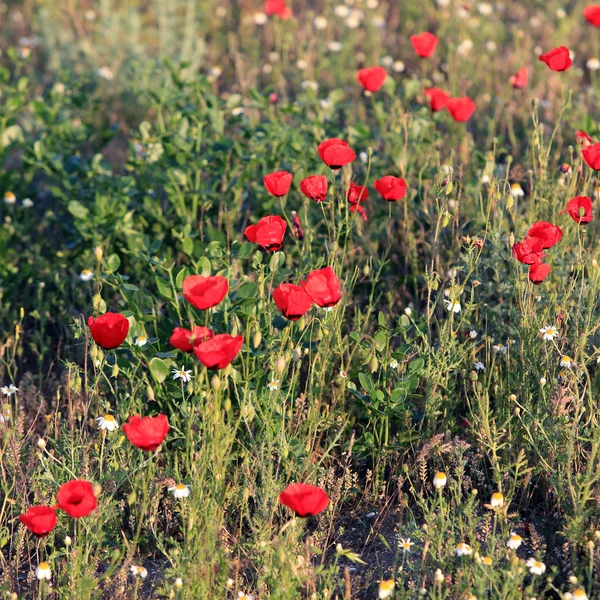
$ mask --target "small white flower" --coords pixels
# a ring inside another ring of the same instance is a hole
[[[591,58],[587,61],[586,65],[588,69],[592,71],[596,71],[600,69],[600,60],[596,58]]]
[[[393,64],[394,60],[392,56],[388,55],[383,56],[380,61],[384,67],[389,67]]]
[[[560,8],[559,7],[556,11],[556,15],[558,19],[564,19],[566,16],[566,12],[564,9]]]
[[[547,383],[547,379],[545,377],[541,377],[539,382],[542,387]]]
[[[350,29],[355,29],[359,27],[361,22],[360,18],[355,15],[350,15],[346,20],[346,26]]]
[[[183,586],[183,579],[180,577],[179,577],[175,579],[174,586],[179,589],[181,589]]]
[[[339,5],[338,5],[334,8],[334,12],[337,17],[343,18],[347,18],[350,14],[350,10],[347,6],[341,4]]]
[[[515,182],[511,186],[511,195],[515,198],[519,198],[524,196],[525,194],[520,184]]]
[[[491,52],[495,52],[497,49],[497,44],[492,40],[488,40],[490,41],[487,41],[485,46],[487,51]]]
[[[244,108],[240,106],[236,107],[234,107],[231,111],[231,115],[235,117],[240,116],[244,114]]]
[[[94,278],[93,270],[85,269],[79,275],[80,280],[85,282],[90,281]]]
[[[22,207],[28,209],[33,207],[34,206],[34,202],[29,198],[25,198],[22,202]]]
[[[483,3],[478,4],[478,10],[482,15],[487,16],[491,15],[493,12],[493,6],[490,4],[486,2],[481,2]]]
[[[6,403],[4,404],[3,404],[0,410],[0,423],[9,422],[10,420],[11,413],[11,409],[10,404]]]
[[[363,164],[367,164],[368,162],[369,157],[367,152],[360,152],[359,154],[359,158]]]
[[[441,570],[439,568],[437,569],[436,570],[434,576],[436,582],[439,583],[443,583],[445,580],[445,578]]]
[[[110,414],[107,414],[103,416],[95,419],[98,423],[98,428],[102,430],[110,431],[111,432],[117,430],[119,426],[114,416]]]
[[[469,333],[469,337],[470,339],[474,339],[477,338],[478,334],[479,333],[475,330],[471,330]]]
[[[279,386],[279,380],[273,379],[267,384],[267,386],[270,391],[274,391],[278,390]]]
[[[323,30],[327,28],[328,23],[327,19],[323,16],[319,15],[314,18],[313,24],[316,30]]]
[[[263,65],[262,69],[263,73],[268,75],[269,74],[272,72],[273,68],[271,64],[267,63]]]
[[[341,379],[345,379],[347,378],[347,374],[345,370],[341,370],[339,373],[340,380]]]
[[[9,397],[17,393],[20,390],[13,384],[8,385],[10,386],[3,386],[0,390],[5,396]]]
[[[507,352],[507,347],[501,344],[496,344],[492,346],[492,349],[493,353],[502,354],[506,354]]]
[[[395,585],[394,579],[389,579],[391,580],[379,581],[378,598],[381,600],[387,599],[392,595]]]
[[[546,570],[546,565],[542,562],[536,560],[532,557],[527,560],[526,564],[529,568],[530,573],[536,575],[543,575]]]
[[[578,588],[573,591],[572,597],[573,595],[573,600],[588,600],[588,596],[583,588]]]
[[[412,309],[409,307],[407,307],[404,309],[404,313],[408,316],[410,316],[412,313]]]
[[[366,7],[371,10],[375,10],[377,8],[379,4],[378,0],[367,0],[366,3]]]
[[[42,562],[35,568],[35,575],[38,580],[51,580],[52,576],[50,566],[47,562]]]
[[[268,20],[268,16],[263,12],[258,12],[253,15],[252,19],[254,24],[258,26],[261,26],[266,24]]]
[[[91,9],[89,9],[84,12],[84,17],[86,20],[91,22],[95,20],[97,16],[95,11]]]
[[[238,590],[237,598],[238,596],[238,600],[255,600],[255,596],[253,595],[243,593],[245,592],[239,591]]]
[[[99,77],[104,79],[108,81],[112,81],[114,79],[114,75],[112,71],[109,67],[105,66],[101,66],[97,71],[97,74]]]
[[[542,332],[543,338],[544,340],[549,341],[550,341],[558,337],[559,333],[557,328],[553,326],[548,325],[539,330],[541,334]]]
[[[411,540],[410,538],[400,538],[398,543],[400,548],[401,550],[402,548],[403,553],[407,553],[410,552],[411,548],[414,544]]]
[[[43,449],[46,447],[46,442],[43,438],[39,438],[37,442],[37,444],[38,448]]]
[[[519,548],[522,543],[522,537],[516,533],[512,532],[506,544],[508,548],[515,550]]]
[[[573,361],[570,357],[565,355],[566,356],[562,356],[560,363],[560,367],[565,367],[571,369],[573,366]]]
[[[172,493],[174,497],[178,499],[183,498],[187,498],[190,494],[190,486],[180,483],[168,488],[168,491]]]
[[[482,362],[478,361],[474,363],[474,367],[477,371],[482,370],[484,370],[484,372],[486,368],[485,366]]]
[[[148,573],[146,569],[142,566],[131,565],[130,570],[131,574],[135,576],[139,576],[143,579],[147,578]]]
[[[303,59],[299,59],[296,64],[297,68],[302,71],[302,70],[306,70],[308,67],[308,63],[307,61]]]
[[[464,39],[458,46],[457,49],[457,53],[462,56],[464,56],[468,55],[473,48],[473,44],[472,40],[468,39]]]
[[[184,383],[188,383],[192,378],[192,370],[186,370],[183,365],[179,370],[175,368],[172,371],[172,376],[174,380],[180,379]]]
[[[139,335],[135,340],[135,345],[139,347],[142,347],[148,343],[148,338],[143,335]]]
[[[393,71],[399,73],[404,72],[405,68],[405,63],[401,60],[395,60],[392,66]]]
[[[458,313],[460,312],[462,308],[460,303],[456,300],[445,299],[444,301],[447,310],[454,313]]]
[[[441,489],[446,485],[447,481],[447,477],[445,473],[441,472],[437,472],[434,477],[433,482],[434,487],[437,489]]]
[[[374,27],[378,29],[382,29],[385,28],[386,22],[385,18],[381,15],[375,15],[372,19],[372,23]]]
[[[493,509],[494,508],[499,508],[503,506],[504,504],[504,497],[502,493],[498,492],[494,492],[491,497],[490,503]]]
[[[392,369],[397,369],[399,365],[398,361],[395,359],[394,359],[390,362],[389,367]]]
[[[14,205],[16,202],[16,195],[11,191],[6,191],[4,194],[4,200],[5,204],[10,205]]]
[[[327,47],[330,52],[339,53],[342,49],[342,44],[338,41],[333,40],[329,42]]]
[[[222,68],[219,66],[214,66],[209,69],[209,75],[214,78],[216,79],[220,77],[222,73]]]
[[[473,552],[471,546],[465,543],[459,543],[455,549],[455,554],[460,557],[465,556],[470,556]]]
[[[305,80],[301,82],[301,87],[304,89],[309,89],[315,92],[317,92],[319,87],[317,82],[313,80]]]

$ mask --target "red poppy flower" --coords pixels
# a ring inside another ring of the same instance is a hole
[[[569,200],[565,209],[558,214],[568,213],[577,224],[586,224],[592,221],[593,217],[592,210],[592,200],[586,196],[578,196]]]
[[[276,197],[281,197],[286,195],[289,191],[292,182],[293,176],[292,174],[286,171],[279,171],[264,176],[264,185],[269,193]]]
[[[57,518],[55,508],[48,506],[34,506],[29,508],[27,512],[19,516],[19,521],[27,527],[31,532],[37,536],[42,537],[46,535],[53,530],[57,523]]]
[[[88,326],[95,343],[105,349],[113,349],[117,347],[124,341],[128,334],[130,326],[129,320],[119,313],[106,313],[96,318],[90,316],[88,320]]]
[[[515,74],[510,77],[510,82],[513,87],[517,89],[522,89],[527,86],[529,73],[527,68],[523,67],[518,70]]]
[[[346,193],[347,198],[349,203],[354,204],[361,203],[368,199],[368,188],[364,186],[360,186],[355,184],[351,181],[349,188]]]
[[[438,88],[430,88],[425,90],[424,95],[429,98],[430,102],[430,107],[433,112],[439,111],[446,107],[447,102],[450,98],[449,94]]]
[[[447,102],[446,107],[448,111],[456,122],[464,122],[468,120],[476,109],[476,105],[472,99],[468,97],[459,97],[457,98],[450,98]]]
[[[376,66],[371,68],[365,68],[358,70],[357,75],[358,81],[363,88],[370,92],[377,92],[383,85],[387,77],[387,72],[382,66]]]
[[[527,237],[533,237],[541,239],[543,249],[548,249],[555,245],[561,239],[563,234],[560,228],[548,222],[543,221],[534,223],[527,233]]]
[[[341,297],[341,290],[339,280],[331,267],[327,267],[319,270],[312,271],[308,276],[306,281],[301,283],[303,288],[316,304],[322,307],[331,307],[338,303]]]
[[[300,183],[300,190],[305,196],[314,201],[321,202],[327,198],[328,186],[326,175],[313,175],[303,179]]]
[[[273,290],[273,300],[279,309],[285,317],[292,321],[296,321],[309,310],[313,303],[312,299],[301,286],[297,285],[283,283]]]
[[[326,509],[329,504],[329,499],[325,491],[317,486],[307,484],[297,483],[288,486],[279,496],[279,502],[294,511],[298,516],[303,517],[314,516]]]
[[[302,241],[304,237],[304,233],[302,227],[300,217],[296,211],[292,211],[292,229],[294,237],[299,240]]]
[[[356,156],[355,152],[349,147],[348,143],[338,138],[331,138],[319,144],[318,149],[319,155],[325,164],[334,170],[339,169],[355,160]]]
[[[568,48],[562,46],[553,49],[546,53],[538,56],[539,60],[546,63],[549,68],[553,71],[559,72],[564,71],[570,68],[572,64],[572,62]]]
[[[368,221],[368,218],[365,210],[361,205],[357,203],[358,204],[351,204],[349,208],[350,213],[358,212],[361,216],[363,220],[364,221]]]
[[[580,131],[576,131],[576,138],[580,140],[582,140],[582,144],[585,146],[589,144],[593,144],[593,140],[589,134],[585,131],[584,130]]]
[[[182,289],[184,297],[196,308],[200,310],[206,310],[217,305],[224,299],[228,292],[228,282],[226,278],[218,275],[213,276],[191,275],[184,279]]]
[[[430,57],[433,53],[439,41],[437,37],[431,33],[425,32],[418,35],[411,35],[410,40],[418,56],[424,58]]]
[[[542,263],[538,263],[530,266],[529,271],[529,278],[532,283],[536,285],[540,285],[548,275],[551,269],[549,265]]]
[[[176,348],[185,352],[190,352],[194,346],[214,336],[213,332],[208,327],[194,326],[194,331],[180,327],[175,327],[170,338],[170,343]]]
[[[545,255],[542,250],[543,242],[540,238],[534,237],[527,237],[521,242],[515,243],[512,247],[512,253],[515,259],[524,264],[531,265],[541,262]]]
[[[170,428],[167,416],[163,414],[160,414],[155,417],[142,417],[138,415],[131,416],[128,420],[122,427],[123,431],[130,442],[135,446],[144,451],[154,451],[160,446],[166,437]]]
[[[288,19],[292,16],[292,12],[290,8],[286,5],[286,0],[265,0],[264,6],[264,10],[267,15],[272,16],[274,15],[279,17],[282,19]]]
[[[88,516],[93,511],[97,508],[97,499],[94,493],[92,484],[88,481],[82,480],[73,480],[60,486],[57,496],[57,501],[58,507],[72,517],[77,518]]]
[[[281,249],[287,225],[286,221],[277,215],[272,215],[260,219],[257,224],[248,226],[245,230],[245,235],[250,242],[257,243],[266,250],[274,252]]]
[[[585,8],[583,12],[584,18],[591,24],[596,27],[600,27],[600,3],[595,5],[590,5]]]
[[[600,142],[597,142],[586,147],[582,149],[582,154],[585,161],[591,168],[597,171],[600,171]]]
[[[386,201],[391,202],[399,201],[406,196],[407,186],[404,179],[392,176],[386,176],[375,181],[374,184],[375,189],[379,192]]]
[[[233,337],[228,334],[220,334],[195,346],[194,351],[198,359],[209,369],[223,369],[229,365],[235,358],[239,352],[243,344],[243,337],[239,335]]]

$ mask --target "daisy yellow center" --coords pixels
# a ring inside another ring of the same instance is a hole
[[[384,591],[391,591],[394,587],[394,581],[392,580],[385,580],[387,581],[382,581],[380,584],[380,589]]]
[[[503,499],[503,494],[498,492],[492,494],[492,500],[495,501],[502,501]]]
[[[178,490],[185,490],[186,488],[186,486],[185,485],[180,483],[181,484],[178,484],[174,487]]]
[[[492,564],[493,561],[492,561],[491,557],[485,556],[483,559],[484,564],[488,565],[488,566]]]
[[[538,568],[538,569],[542,567],[542,563],[538,561],[534,561],[533,563],[533,567]]]
[[[569,363],[571,362],[571,358],[567,356],[564,356],[562,359],[563,362],[565,363]]]
[[[148,339],[144,336],[138,336],[138,341],[145,341]]]
[[[46,562],[43,562],[39,564],[38,567],[40,570],[48,570],[50,569],[50,565]]]
[[[86,269],[82,271],[82,275],[87,275],[85,276],[92,274],[92,271],[88,269]]]
[[[104,416],[104,421],[109,422],[114,422],[115,420],[114,416],[108,414]]]

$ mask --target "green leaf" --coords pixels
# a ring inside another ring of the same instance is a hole
[[[4,148],[8,146],[12,143],[17,141],[21,143],[24,139],[22,130],[19,125],[13,125],[6,128],[2,133],[0,137],[0,143]]]
[[[166,362],[159,358],[155,357],[149,362],[149,368],[152,375],[155,380],[159,383],[164,382],[169,373],[169,367]]]
[[[416,358],[415,360],[411,361],[411,362],[408,367],[408,371],[411,373],[418,373],[422,371],[424,367],[425,363],[424,359],[422,358]]]
[[[83,204],[75,200],[73,200],[68,203],[68,210],[76,219],[86,220],[89,214],[89,211]]]
[[[367,393],[371,391],[373,387],[373,383],[371,378],[370,375],[363,373],[359,373],[358,376],[360,382],[362,387]]]
[[[189,237],[185,237],[183,243],[183,250],[187,255],[192,256],[193,254],[194,248],[194,244],[193,240]]]

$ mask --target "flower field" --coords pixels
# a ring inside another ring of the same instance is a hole
[[[0,3],[0,403],[0,599],[349,600],[353,599],[568,600],[600,599],[600,245],[596,237],[600,186],[600,5],[585,1],[301,0],[26,0]]]

